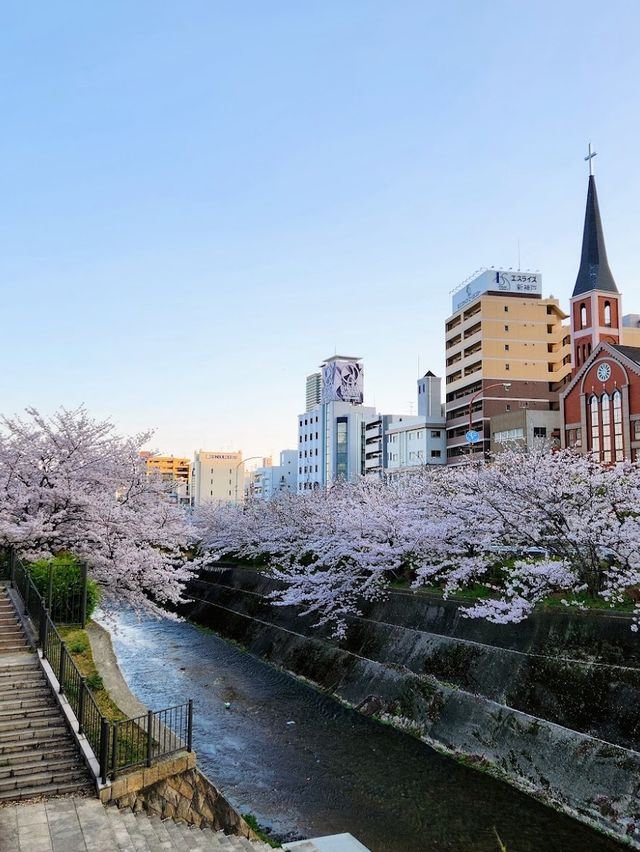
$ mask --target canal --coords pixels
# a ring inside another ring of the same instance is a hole
[[[487,775],[454,762],[414,738],[355,713],[321,693],[208,632],[189,623],[138,619],[130,613],[121,614],[112,640],[124,677],[140,700],[154,709],[194,698],[194,743],[200,767],[241,813],[252,812],[276,837],[289,839],[350,831],[374,852],[500,852],[496,832],[510,852],[613,852],[624,848]]]

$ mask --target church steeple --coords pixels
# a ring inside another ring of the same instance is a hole
[[[595,155],[589,145],[589,156],[584,158],[589,161],[589,176],[580,265],[571,300],[572,365],[574,373],[583,365],[600,341],[606,341],[616,344],[620,344],[621,298],[609,266],[607,256],[595,182],[592,172],[592,159]]]
[[[583,235],[581,261],[573,293],[573,298],[595,290],[617,294],[619,292],[609,266],[607,256],[594,176],[590,173],[589,178]]]

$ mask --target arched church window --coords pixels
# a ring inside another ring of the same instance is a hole
[[[602,451],[602,460],[606,463],[612,462],[611,438],[611,417],[610,398],[608,394],[604,393],[601,397],[601,429]]]
[[[586,304],[582,303],[580,306],[580,328],[586,328],[587,324],[587,315]]]
[[[604,306],[604,325],[607,327],[611,327],[611,305],[609,301],[605,301]]]
[[[600,456],[600,441],[599,418],[599,403],[598,396],[591,396],[590,405],[591,451],[599,456]]]
[[[615,462],[623,461],[624,457],[623,431],[622,420],[622,399],[620,391],[616,390],[612,395],[613,411],[614,439],[614,444]]]

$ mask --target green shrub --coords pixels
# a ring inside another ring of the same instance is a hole
[[[99,674],[95,673],[87,676],[86,681],[88,687],[92,690],[100,690],[104,689],[104,686],[102,678]]]
[[[82,592],[82,572],[80,562],[73,554],[65,553],[48,560],[39,560],[29,566],[31,577],[40,595],[47,601],[48,597],[50,565],[52,569],[52,595],[50,610],[53,621],[57,623],[80,623]],[[90,618],[98,603],[100,595],[98,584],[93,580],[87,579],[87,599],[86,618]]]

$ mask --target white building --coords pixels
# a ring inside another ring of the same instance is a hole
[[[418,401],[418,416],[394,415],[386,415],[379,418],[382,428],[379,452],[374,454],[375,443],[373,438],[366,437],[365,473],[381,473],[400,474],[427,465],[440,465],[446,463],[446,441],[445,418],[441,397],[441,379],[429,371],[417,381]],[[378,455],[381,464],[376,468],[373,462],[374,455]],[[369,435],[371,426],[367,424],[364,434]]]
[[[298,416],[298,453],[297,489],[299,493],[328,485],[340,479],[351,480],[362,475],[398,473],[425,465],[446,463],[446,437],[444,413],[441,398],[441,379],[430,372],[418,380],[418,416],[377,414],[374,407],[363,406],[363,368],[360,359],[337,355],[326,360],[322,366],[321,403]]]
[[[298,452],[294,450],[283,450],[280,454],[280,465],[261,467],[252,472],[251,493],[254,499],[269,501],[277,493],[296,493],[297,483]]]
[[[242,502],[244,495],[244,468],[242,452],[213,452],[198,450],[194,456],[191,485],[192,505],[197,506],[207,503],[218,502]]]
[[[323,362],[321,371],[320,402],[298,417],[298,452],[297,491],[301,492],[325,486],[340,479],[350,480],[362,474],[364,437],[363,423],[375,415],[375,408],[363,406],[363,365],[358,357],[334,355]],[[309,376],[307,382],[307,392],[309,388]]]

